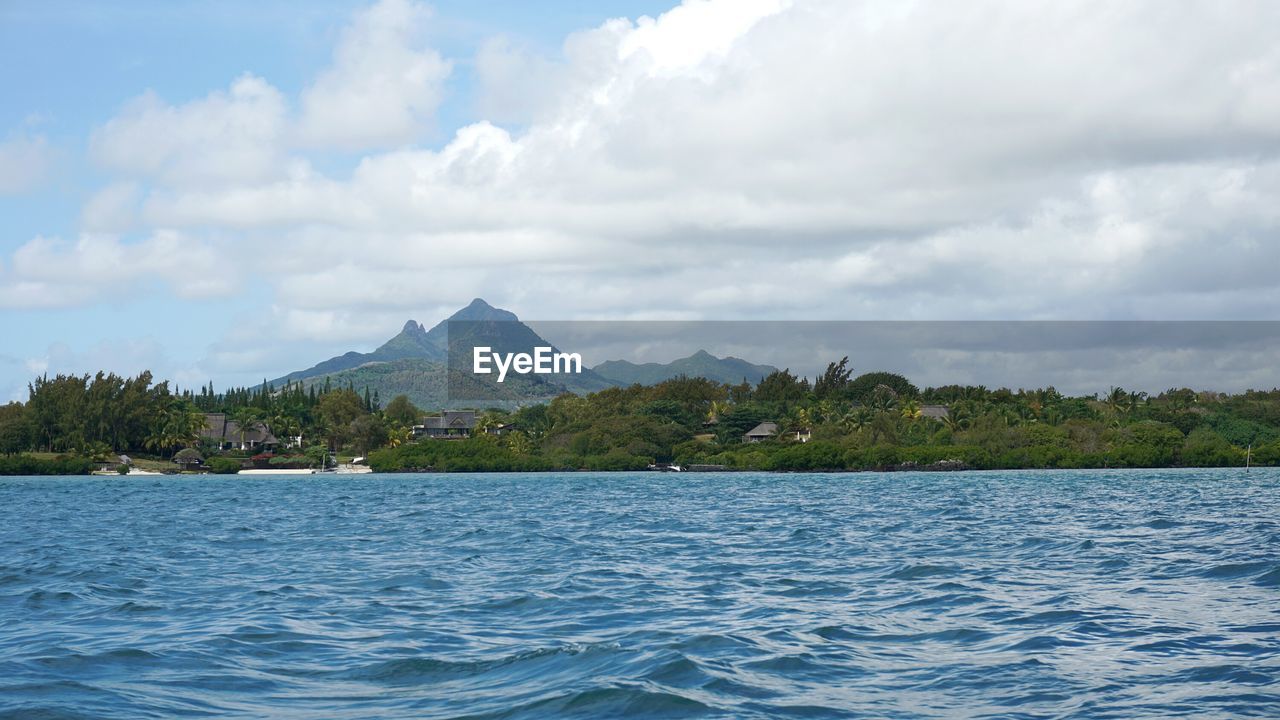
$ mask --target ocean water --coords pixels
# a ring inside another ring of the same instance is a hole
[[[1031,472],[931,474],[617,474],[200,478],[0,478],[0,718],[283,717],[287,718],[800,717],[1161,718],[1280,717],[1280,473],[1258,470]]]

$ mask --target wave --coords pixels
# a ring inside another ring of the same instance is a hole
[[[1268,716],[1280,701],[1280,623],[1275,615],[1280,471],[1257,470],[1248,483],[1226,482],[1225,471],[1089,473],[1054,472],[953,475],[734,475],[663,477],[644,474],[484,475],[453,479],[366,475],[357,480],[319,477],[248,485],[222,479],[160,479],[127,496],[96,479],[0,482],[0,494],[17,482],[33,512],[11,514],[0,535],[0,717],[126,718],[195,715],[416,718],[671,717],[1067,717]]]

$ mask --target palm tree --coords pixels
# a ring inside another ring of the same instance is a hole
[[[868,404],[874,409],[881,412],[885,412],[893,409],[899,400],[897,394],[893,389],[886,385],[880,384],[873,390],[869,399]]]
[[[505,416],[500,416],[490,412],[486,412],[477,422],[475,429],[477,433],[482,433],[487,434],[489,431],[498,426],[506,419]]]
[[[162,453],[179,446],[189,447],[198,441],[200,429],[204,427],[204,416],[185,401],[174,397],[168,405],[155,419],[143,444],[147,449]]]
[[[1140,404],[1149,403],[1148,393],[1140,391],[1138,392],[1130,392],[1127,401],[1126,411],[1131,416],[1135,415]]]
[[[847,432],[857,432],[869,426],[873,418],[873,415],[870,409],[864,406],[852,408],[842,415],[839,421],[841,427]]]
[[[887,441],[891,443],[895,441],[897,437],[899,417],[890,411],[886,410],[876,414],[869,427],[872,435],[872,444],[877,444],[882,437]]]
[[[1128,394],[1122,388],[1113,386],[1110,390],[1104,402],[1113,413],[1118,416],[1124,412],[1128,405]]]
[[[297,419],[293,416],[284,412],[279,412],[268,420],[267,425],[270,431],[279,438],[282,437],[288,438],[291,446],[294,439],[301,435],[300,424]]]
[[[397,425],[388,428],[388,433],[387,446],[393,448],[398,447],[403,444],[408,442],[412,437],[412,429]]]
[[[257,408],[249,406],[241,406],[231,411],[230,416],[232,421],[236,423],[239,429],[241,449],[245,449],[246,435],[249,431],[256,429],[261,422],[262,416],[261,411]]]
[[[709,404],[708,410],[706,416],[706,422],[709,424],[717,423],[720,415],[727,411],[730,407],[728,403],[717,400],[712,400]]]
[[[901,414],[904,419],[913,422],[920,419],[923,415],[919,402],[915,400],[908,400],[901,403]]]
[[[514,431],[507,434],[505,439],[507,447],[514,453],[518,455],[525,455],[532,451],[532,443],[526,434],[520,431]]]
[[[200,434],[205,426],[205,416],[199,409],[183,401],[174,419],[175,435],[179,438],[178,442],[185,447],[191,447],[199,442]]]

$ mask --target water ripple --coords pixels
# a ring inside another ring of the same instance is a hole
[[[614,474],[431,476],[363,476],[356,478],[0,478],[0,718],[299,717],[339,718],[854,717],[1280,717],[1280,472],[1218,470],[809,475],[698,475]]]

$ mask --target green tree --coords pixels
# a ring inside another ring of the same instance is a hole
[[[914,398],[920,394],[918,388],[908,381],[904,376],[894,373],[881,371],[863,374],[850,381],[847,387],[847,393],[850,399],[858,403],[867,404],[872,394],[880,387],[885,387],[891,390],[895,397]]]
[[[419,423],[424,414],[405,395],[401,394],[391,400],[382,412],[387,419],[404,427],[410,428]]]
[[[852,369],[847,366],[849,358],[845,356],[838,362],[830,363],[827,368],[816,380],[813,387],[814,395],[820,399],[831,397],[843,397],[851,381]]]
[[[352,421],[367,414],[362,397],[350,389],[340,389],[321,396],[318,403],[317,412],[327,431],[327,439],[334,450],[349,442]]]
[[[0,407],[0,454],[9,455],[14,455],[31,449],[35,442],[36,429],[28,414],[26,407],[19,403],[12,403]]]
[[[775,371],[763,378],[755,390],[754,397],[757,402],[770,403],[781,405],[798,402],[804,398],[810,390],[807,380],[798,378],[787,369]]]
[[[367,455],[369,451],[382,447],[388,443],[389,434],[385,422],[377,415],[365,414],[356,418],[350,423],[349,430],[351,440],[357,452],[362,455]]]

